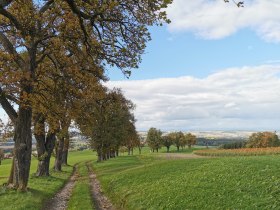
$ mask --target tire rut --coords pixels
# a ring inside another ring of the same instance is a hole
[[[98,210],[115,210],[114,206],[112,204],[109,200],[102,192],[100,182],[97,180],[96,175],[93,170],[92,167],[88,161],[86,164],[88,170],[89,176],[89,180],[91,191],[92,197],[94,204],[95,208]]]
[[[77,180],[78,173],[77,172],[77,165],[75,165],[71,176],[70,178],[65,185],[54,197],[47,201],[42,209],[43,210],[65,210],[67,209],[68,201],[69,201],[72,194],[73,189]]]

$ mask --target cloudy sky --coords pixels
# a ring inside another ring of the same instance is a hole
[[[133,70],[133,74],[129,80],[125,79],[119,71],[108,71],[108,76],[112,79],[107,85],[111,87],[121,87],[127,97],[137,105],[135,112],[138,130],[146,130],[152,126],[165,130],[278,130],[280,123],[280,9],[280,0],[245,0],[245,8],[238,8],[232,3],[225,4],[223,0],[197,0],[193,1],[175,0],[173,4],[167,11],[172,24],[162,27],[154,27],[150,29],[153,39],[148,46],[139,69]]]
[[[167,9],[168,17],[172,20],[171,24],[160,27],[150,27],[152,41],[148,43],[146,51],[139,69],[133,69],[131,78],[127,80],[119,70],[111,69],[107,73],[111,80],[106,84],[110,87],[121,87],[127,97],[133,101],[136,105],[135,115],[137,119],[137,130],[142,131],[155,127],[165,130],[195,130],[199,131],[206,130],[280,130],[280,124],[280,0],[244,0],[245,8],[238,8],[232,3],[226,3],[222,0],[174,0],[173,4]],[[7,118],[2,109],[0,113],[0,118],[5,119]]]

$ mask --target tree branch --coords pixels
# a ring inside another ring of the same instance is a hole
[[[5,35],[3,32],[0,32],[0,41],[7,52],[14,57],[15,62],[17,63],[19,67],[23,70],[26,68],[26,64],[25,62],[19,54],[18,54],[13,45]]]
[[[0,7],[4,8],[5,7],[9,5],[13,0],[0,0]]]
[[[43,5],[39,12],[40,13],[42,14],[43,13],[49,9],[52,5],[54,2],[54,0],[50,0],[46,2],[44,6]]]
[[[2,7],[0,7],[0,14],[1,14],[7,18],[12,22],[10,23],[13,23],[16,28],[21,31],[24,32],[23,28],[22,26],[14,16]]]
[[[17,113],[13,107],[7,99],[4,92],[2,88],[0,86],[0,103],[3,108],[8,115],[12,122],[15,124],[15,122],[18,116]]]

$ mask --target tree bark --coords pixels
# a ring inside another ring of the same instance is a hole
[[[31,161],[32,143],[31,123],[32,117],[32,112],[31,108],[26,105],[20,105],[18,113],[18,117],[15,124],[15,131],[14,140],[15,144],[14,149],[14,159],[13,163],[11,176],[14,176],[9,178],[9,183],[7,183],[20,191],[26,191],[28,182]]]
[[[58,145],[56,149],[56,155],[54,169],[56,171],[61,171],[62,169],[62,156],[64,144],[64,137],[60,138],[58,141]]]
[[[55,145],[55,131],[50,129],[46,137],[45,132],[45,118],[40,114],[35,117],[39,118],[35,122],[34,128],[35,132],[34,133],[36,140],[37,144],[36,145],[37,149],[38,161],[36,176],[49,176],[50,159]]]
[[[167,153],[169,153],[170,148],[171,147],[167,146]]]
[[[49,171],[50,165],[50,161],[53,150],[55,146],[55,132],[49,132],[47,135],[46,140],[43,146],[44,150],[44,154],[43,152],[44,157],[41,159],[39,158],[38,161],[38,163],[36,175],[39,176],[48,176],[50,175]],[[38,152],[38,157],[41,157],[39,155],[39,153]]]
[[[179,148],[181,147],[177,146],[177,150],[179,153]]]
[[[69,134],[67,134],[64,141],[64,146],[62,156],[62,164],[64,165],[68,165],[68,159],[69,143],[70,143]]]

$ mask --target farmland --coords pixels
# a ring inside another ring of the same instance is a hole
[[[172,146],[169,156],[174,158],[167,158],[164,147],[157,153],[150,153],[149,149],[144,147],[140,156],[136,150],[133,156],[129,156],[125,153],[118,157],[101,163],[96,163],[96,155],[90,151],[76,152],[70,153],[69,162],[72,166],[77,162],[78,178],[68,205],[68,209],[79,209],[82,205],[84,209],[93,209],[89,189],[86,164],[91,164],[102,186],[102,190],[112,202],[117,209],[276,209],[280,204],[278,197],[280,193],[280,155],[222,157],[210,158],[206,157],[200,158],[190,158],[192,153],[201,151],[202,148],[186,149],[177,154]],[[52,172],[52,176],[48,178],[38,178],[31,176],[30,181],[30,191],[26,194],[11,192],[0,192],[0,209],[40,209],[45,201],[51,197],[64,185],[71,173],[72,167],[63,167],[63,173]],[[5,160],[0,168],[1,176],[8,176],[11,161]],[[34,173],[36,166],[36,160],[32,160],[32,172]],[[216,149],[208,149],[209,153]],[[7,179],[1,179],[2,184]],[[39,187],[44,185],[44,191]]]
[[[280,156],[259,156],[191,159],[168,160],[151,155],[144,156],[126,156],[118,158],[102,164],[94,164],[94,167],[103,186],[105,192],[111,199],[116,206],[122,209],[273,209],[280,205],[278,197],[280,193],[279,189],[280,185]]]

